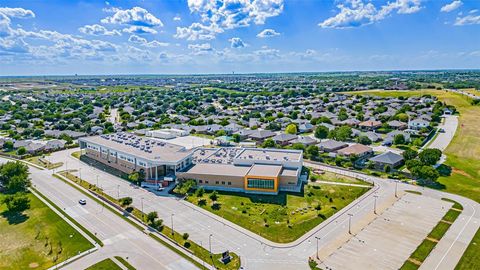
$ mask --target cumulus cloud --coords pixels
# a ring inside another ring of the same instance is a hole
[[[256,35],[258,36],[256,37],[263,38],[267,38],[277,36],[281,34],[277,32],[273,29],[265,29]]]
[[[105,35],[106,36],[112,36],[116,35],[120,36],[122,34],[117,30],[111,30],[111,31],[104,27],[104,26],[96,24],[92,24],[94,25],[86,25],[82,27],[81,26],[78,30],[82,33],[90,35],[99,36]]]
[[[257,25],[264,24],[267,19],[271,17],[278,16],[283,10],[284,5],[282,0],[244,0],[240,1],[236,0],[188,0],[188,6],[191,12],[200,15],[202,23],[197,22],[187,27],[178,27],[175,37],[180,38],[184,38],[191,40],[203,39],[205,40],[214,38],[216,34],[221,33],[226,29],[232,29],[240,27],[245,27],[251,25],[252,23]]]
[[[140,37],[136,35],[131,35],[128,40],[130,42],[142,45],[143,46],[152,48],[157,47],[164,47],[169,46],[169,43],[160,42],[156,40],[150,41],[149,43],[146,38]]]
[[[470,15],[465,16],[461,17],[457,17],[455,21],[454,25],[458,26],[469,25],[475,25],[480,24],[480,15],[474,15],[474,13],[469,13]]]
[[[0,14],[2,14],[7,17],[14,18],[33,18],[35,17],[35,13],[31,10],[20,8],[0,7]]]
[[[270,48],[266,47],[262,47],[262,49],[254,51],[254,54],[259,57],[263,59],[273,59],[280,58],[280,51],[277,49]]]
[[[175,38],[191,40],[191,41],[200,40],[210,40],[215,39],[215,35],[219,33],[223,33],[225,31],[220,28],[215,24],[210,24],[212,25],[207,26],[201,23],[193,23],[188,27],[177,27],[176,30]]]
[[[348,0],[336,7],[341,11],[334,16],[329,18],[318,24],[321,28],[346,28],[357,27],[370,24],[384,19],[396,11],[397,14],[410,14],[415,13],[421,10],[421,5],[420,0],[397,0],[393,2],[389,2],[379,8],[375,7],[371,2],[366,3],[362,0]]]
[[[246,44],[238,37],[234,37],[227,40],[230,42],[231,48],[243,48],[247,46],[247,44]]]
[[[174,17],[173,20],[176,21],[181,21],[181,17],[178,15]]]
[[[198,55],[205,54],[213,51],[213,48],[212,48],[210,43],[204,43],[200,44],[190,44],[189,43],[188,48],[193,51],[193,54]]]
[[[122,31],[126,33],[133,34],[157,34],[157,32],[155,29],[147,27],[141,26],[131,26],[127,28],[124,28]]]
[[[157,26],[162,27],[163,25],[162,21],[145,9],[140,7],[132,7],[134,8],[124,10],[120,9],[113,9],[114,14],[101,20],[102,23],[107,24],[116,24],[131,25],[149,27],[155,27]]]
[[[441,8],[441,12],[448,12],[446,13],[453,11],[457,9],[463,4],[462,1],[458,0],[456,0],[450,3],[445,5]]]

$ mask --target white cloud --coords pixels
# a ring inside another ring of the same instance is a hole
[[[210,40],[215,39],[215,35],[224,31],[223,29],[219,28],[216,24],[212,24],[208,26],[200,23],[193,23],[188,27],[177,27],[176,30],[175,38],[185,39],[194,41],[195,40]]]
[[[178,15],[174,17],[173,20],[176,21],[181,21],[181,17]]]
[[[143,46],[152,48],[157,47],[164,47],[169,46],[169,43],[160,42],[156,40],[155,40],[148,42],[146,38],[140,37],[136,35],[131,35],[128,40],[130,42],[142,45]]]
[[[346,28],[357,27],[370,24],[384,19],[391,14],[396,11],[397,14],[410,14],[415,13],[421,10],[420,0],[397,0],[393,2],[389,2],[378,9],[370,2],[364,4],[363,0],[349,0],[344,3],[337,6],[340,10],[340,12],[334,16],[329,18],[318,24],[321,28]]]
[[[455,23],[453,24],[457,26],[470,25],[475,25],[480,24],[480,15],[466,15],[468,16],[461,17],[457,17]]]
[[[126,10],[118,9],[111,10],[115,12],[112,16],[107,17],[101,20],[101,22],[107,24],[107,23],[114,24],[133,25],[137,26],[150,27],[155,27],[157,26],[162,27],[163,25],[162,21],[145,9],[140,7],[135,7]]]
[[[90,35],[99,36],[103,35],[108,36],[112,36],[116,35],[120,36],[122,34],[117,30],[113,30],[109,31],[108,29],[101,25],[95,24],[91,25],[86,25],[82,27],[81,26],[78,30],[82,33]]]
[[[126,33],[133,34],[157,34],[157,32],[155,29],[147,27],[141,26],[131,26],[127,28],[124,28],[122,31]]]
[[[275,49],[264,47],[262,49],[254,51],[254,54],[263,59],[273,59],[280,58],[280,51],[277,49]]]
[[[231,44],[231,48],[243,48],[247,46],[247,44],[246,44],[238,37],[233,37],[228,40]]]
[[[264,24],[267,19],[271,17],[278,16],[283,10],[284,5],[282,0],[194,0],[188,0],[188,5],[191,12],[201,15],[202,23],[197,22],[187,27],[178,27],[175,37],[180,38],[185,38],[189,40],[194,40],[201,39],[206,40],[214,38],[216,34],[221,33],[226,29],[231,29],[248,26],[253,23],[259,25]]]
[[[6,17],[15,18],[34,18],[35,16],[34,12],[31,10],[29,10],[21,8],[14,8],[4,7],[0,7],[0,14],[2,14],[6,16]]]
[[[277,36],[281,34],[277,32],[273,29],[265,29],[256,35],[258,36],[256,37],[263,38],[267,38]]]
[[[441,12],[448,12],[446,13],[453,11],[457,9],[463,4],[462,1],[458,0],[456,0],[450,3],[445,5],[441,8]]]
[[[208,53],[213,51],[213,48],[212,48],[210,43],[205,43],[201,44],[189,44],[187,48],[192,50],[194,55],[200,55]]]

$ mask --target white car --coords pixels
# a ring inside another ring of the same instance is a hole
[[[79,202],[80,205],[86,205],[86,200],[84,199],[80,199]]]
[[[165,190],[165,188],[160,186],[157,188],[157,191],[161,191]]]

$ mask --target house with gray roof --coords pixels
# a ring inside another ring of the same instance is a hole
[[[347,147],[348,145],[347,143],[334,140],[327,140],[317,144],[317,145],[320,151],[327,152],[334,152],[343,148]]]
[[[389,151],[373,157],[369,159],[369,160],[373,162],[376,168],[379,169],[384,170],[388,165],[392,170],[392,168],[396,168],[402,165],[403,165],[404,160],[402,156],[398,154]]]

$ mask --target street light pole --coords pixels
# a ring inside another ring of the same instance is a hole
[[[211,237],[214,235],[210,234],[209,237],[209,249],[210,257],[212,257],[211,244]]]
[[[82,182],[81,171],[82,168],[79,168],[79,174],[80,184]]]
[[[395,181],[395,198],[398,198],[397,189],[398,183],[399,182]]]
[[[99,188],[99,184],[98,173],[96,176],[96,182],[97,190]]]
[[[317,245],[316,254],[316,258],[319,259],[319,243],[320,237],[315,237],[316,239],[316,247]]]
[[[350,214],[349,212],[348,217],[349,215],[349,221],[348,226],[349,230],[349,234],[352,234],[351,229],[351,219],[353,215],[354,214]]]
[[[172,212],[171,217],[171,230],[172,238],[174,235],[174,231],[173,218],[174,214]]]
[[[374,196],[374,214],[377,214],[376,207],[377,197],[379,196],[375,195]]]
[[[117,199],[119,199],[119,191],[120,185],[117,185]]]

